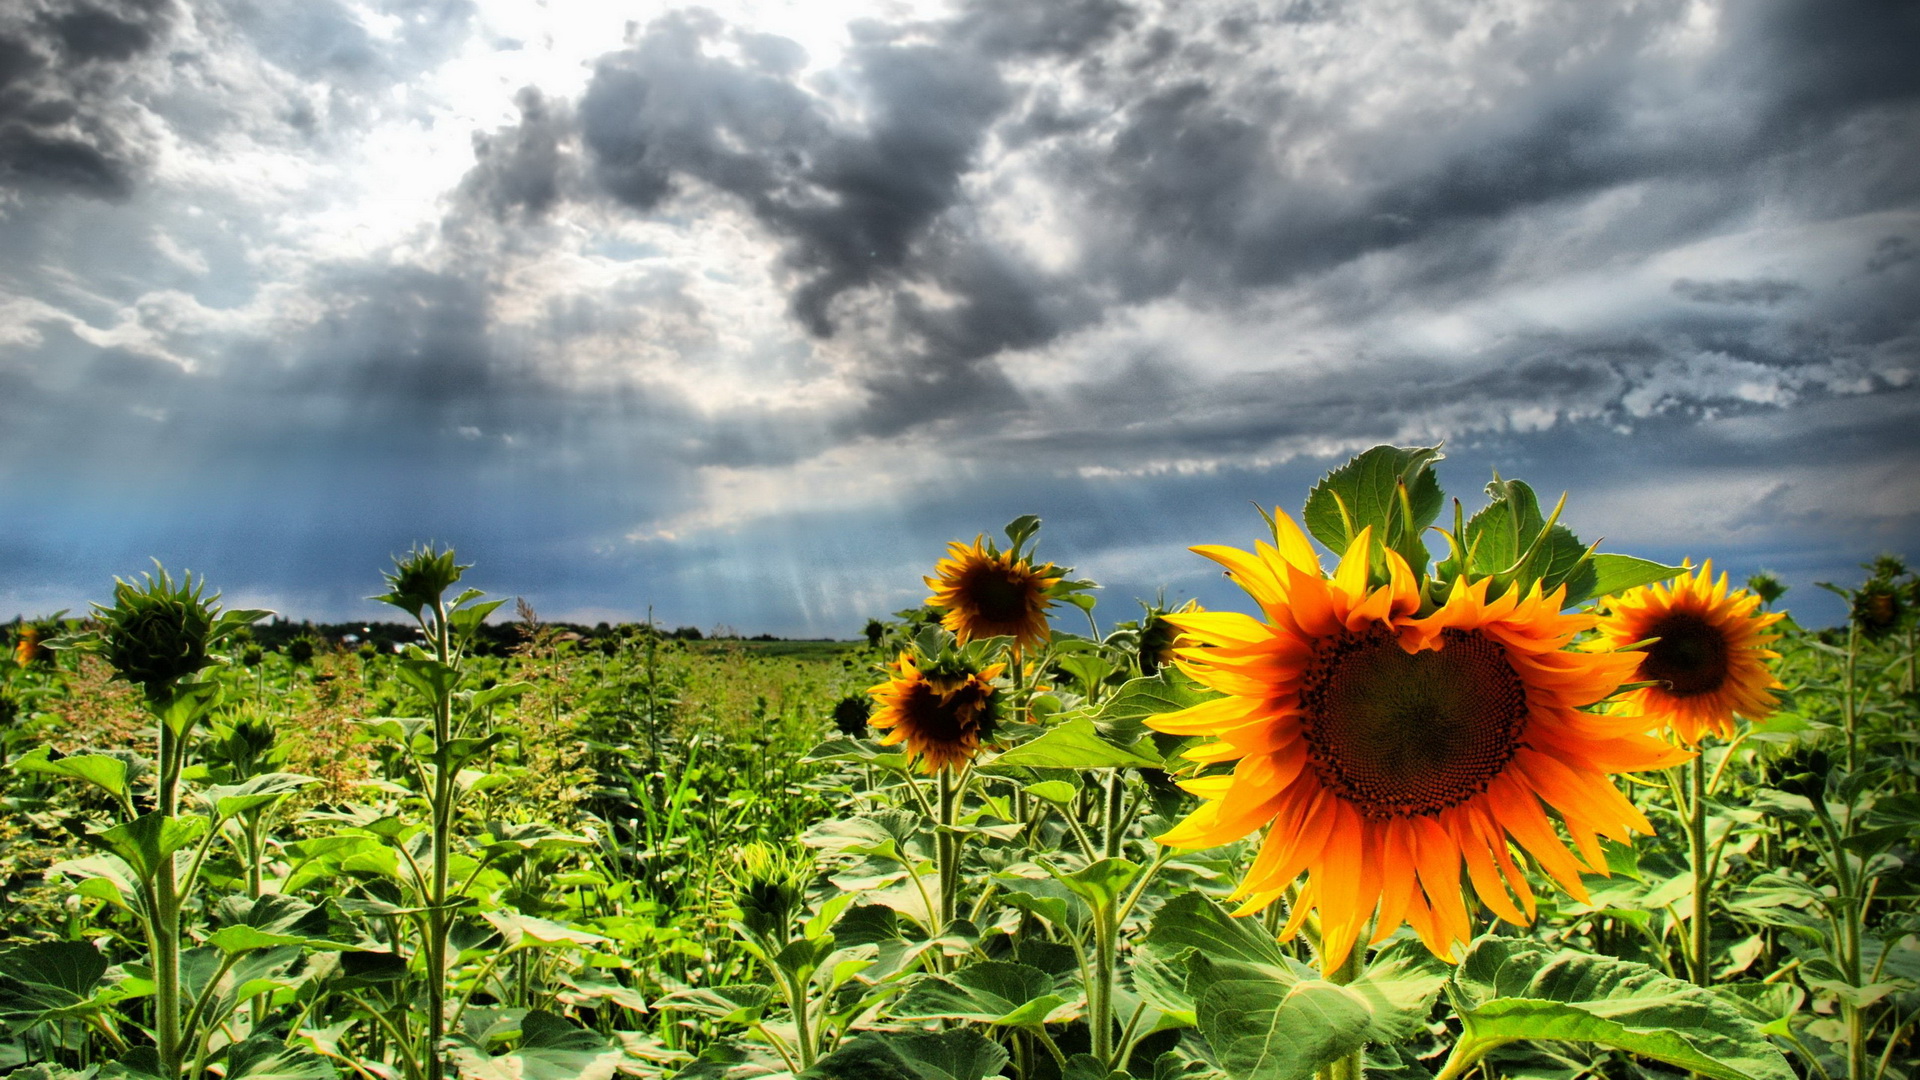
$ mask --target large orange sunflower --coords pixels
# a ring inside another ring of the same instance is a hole
[[[880,740],[882,746],[906,742],[910,756],[918,758],[925,772],[961,768],[977,754],[983,742],[991,738],[995,724],[998,703],[992,681],[1005,667],[997,664],[977,673],[937,664],[923,672],[906,653],[894,664],[897,676],[868,690],[879,706],[867,723],[888,733]]]
[[[979,535],[971,545],[958,541],[949,543],[948,556],[935,564],[935,576],[922,579],[934,591],[924,602],[946,612],[941,622],[962,644],[972,639],[1005,636],[1014,638],[1016,647],[1039,646],[1049,638],[1047,611],[1051,604],[1046,591],[1061,580],[1061,572],[1051,564],[1039,566],[1010,552],[994,552],[984,545],[984,537]]]
[[[1332,971],[1346,959],[1370,917],[1376,942],[1408,923],[1434,953],[1448,959],[1473,936],[1461,878],[1462,865],[1483,905],[1502,918],[1523,925],[1535,914],[1535,897],[1508,841],[1515,843],[1576,898],[1586,898],[1581,872],[1606,873],[1599,835],[1622,841],[1652,827],[1607,779],[1610,773],[1663,767],[1687,756],[1639,730],[1642,722],[1578,711],[1609,696],[1635,669],[1634,657],[1567,651],[1567,644],[1592,618],[1559,613],[1559,593],[1509,591],[1489,601],[1489,581],[1457,582],[1443,607],[1420,619],[1417,580],[1403,558],[1388,550],[1388,584],[1369,587],[1371,530],[1355,538],[1331,579],[1324,576],[1306,537],[1288,516],[1275,513],[1275,544],[1258,543],[1254,553],[1212,545],[1192,549],[1218,562],[1260,604],[1265,621],[1233,612],[1168,615],[1189,636],[1175,663],[1224,697],[1147,720],[1158,731],[1215,737],[1185,755],[1202,763],[1238,762],[1231,773],[1186,781],[1204,805],[1159,840],[1185,849],[1215,846],[1267,827],[1266,840],[1232,898],[1246,901],[1238,915],[1262,910],[1306,874],[1284,933],[1289,937],[1317,910],[1322,969]],[[1569,851],[1541,803],[1556,810],[1575,846]]]
[[[1633,655],[1641,658],[1633,679],[1657,684],[1628,692],[1615,706],[1618,713],[1646,717],[1654,724],[1667,724],[1684,743],[1695,746],[1707,735],[1731,737],[1735,712],[1755,720],[1771,714],[1778,702],[1769,691],[1779,685],[1765,661],[1779,656],[1764,646],[1779,636],[1762,632],[1786,615],[1760,611],[1761,598],[1744,590],[1730,591],[1725,573],[1715,582],[1709,559],[1693,575],[1681,574],[1670,585],[1661,583],[1633,589],[1606,602],[1610,612],[1597,619],[1598,645],[1613,649],[1650,639],[1659,639]]]

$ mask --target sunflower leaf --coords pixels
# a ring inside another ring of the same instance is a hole
[[[974,1030],[960,1029],[937,1033],[921,1032],[861,1032],[801,1074],[803,1080],[982,1080],[998,1076],[1009,1060],[1006,1050]]]
[[[1148,738],[1125,747],[1102,737],[1092,719],[1083,716],[1050,729],[1037,738],[1008,750],[992,760],[994,765],[1066,769],[1091,769],[1133,767],[1160,768],[1166,763]]]
[[[1431,466],[1444,457],[1437,446],[1404,448],[1383,445],[1370,448],[1327,474],[1311,491],[1302,513],[1306,529],[1338,557],[1364,529],[1373,528],[1377,555],[1382,546],[1404,557],[1417,577],[1425,574],[1429,558],[1423,532],[1437,519],[1445,499]],[[1385,575],[1384,559],[1374,559],[1375,569]]]
[[[1593,555],[1591,562],[1595,573],[1584,595],[1576,595],[1577,591],[1570,585],[1566,605],[1571,606],[1592,598],[1618,594],[1627,590],[1671,578],[1683,572],[1683,567],[1669,566],[1625,555],[1606,553]]]
[[[1558,1040],[1588,1042],[1658,1060],[1720,1080],[1790,1080],[1795,1074],[1783,1056],[1741,1008],[1706,989],[1672,979],[1644,965],[1569,951],[1552,951],[1529,941],[1485,936],[1474,943],[1453,978],[1453,992],[1463,1029],[1450,1060],[1449,1072],[1478,1059],[1500,1045],[1517,1040]]]
[[[1188,990],[1194,1002],[1198,1025],[1225,1072],[1234,1080],[1304,1080],[1320,1068],[1361,1048],[1368,1039],[1374,1013],[1366,999],[1353,989],[1320,980],[1297,978],[1274,967],[1223,960],[1215,961],[1198,952],[1188,954]]]
[[[946,976],[932,976],[917,980],[892,1009],[893,1016],[903,1019],[960,1019],[1008,1027],[1039,1026],[1074,1002],[1055,990],[1053,975],[1025,964],[1002,961],[981,961]]]

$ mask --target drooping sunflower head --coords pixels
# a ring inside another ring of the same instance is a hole
[[[1166,609],[1157,603],[1147,608],[1140,621],[1138,635],[1138,657],[1141,674],[1151,676],[1172,661],[1175,649],[1181,640],[1181,632],[1168,618],[1173,615],[1189,614],[1199,610],[1197,601],[1190,600],[1177,609]]]
[[[1744,590],[1730,590],[1726,574],[1714,580],[1710,559],[1694,573],[1677,575],[1672,581],[1635,588],[1606,602],[1609,611],[1598,619],[1599,644],[1616,649],[1657,638],[1633,654],[1640,658],[1632,680],[1652,684],[1625,694],[1615,707],[1621,714],[1645,716],[1652,726],[1665,725],[1686,745],[1697,745],[1705,736],[1731,737],[1735,713],[1755,720],[1770,715],[1778,703],[1769,690],[1779,686],[1766,662],[1779,656],[1764,646],[1779,636],[1764,631],[1786,615],[1760,611],[1761,598]]]
[[[920,668],[910,654],[903,653],[893,666],[894,677],[869,689],[877,707],[868,722],[871,727],[885,731],[881,745],[906,744],[910,757],[917,758],[926,772],[963,768],[992,737],[998,720],[999,696],[993,681],[1005,669],[1003,664],[977,670],[960,656],[945,656]]]
[[[1161,732],[1213,737],[1184,755],[1205,765],[1233,763],[1232,773],[1199,776],[1182,784],[1205,802],[1159,840],[1190,849],[1227,843],[1265,826],[1266,836],[1235,894],[1243,915],[1267,907],[1306,874],[1284,933],[1291,935],[1318,912],[1321,966],[1330,971],[1347,957],[1370,918],[1377,942],[1407,923],[1438,956],[1450,957],[1473,933],[1461,879],[1462,868],[1487,909],[1517,925],[1531,920],[1536,900],[1512,848],[1522,849],[1574,896],[1585,897],[1581,874],[1607,870],[1599,836],[1624,841],[1651,825],[1613,786],[1607,774],[1669,765],[1686,755],[1638,731],[1639,723],[1580,711],[1614,693],[1638,659],[1567,649],[1592,618],[1561,614],[1560,593],[1510,587],[1489,600],[1489,579],[1456,579],[1439,605],[1421,616],[1423,587],[1404,558],[1361,529],[1330,578],[1323,573],[1308,539],[1291,518],[1276,510],[1273,542],[1250,551],[1198,546],[1257,601],[1263,617],[1205,611],[1167,616],[1188,640],[1174,655],[1179,668],[1223,697],[1146,721]],[[1573,844],[1571,850],[1545,811],[1554,809]]]
[[[1049,591],[1062,581],[1063,573],[1050,563],[1038,565],[1015,550],[1001,551],[981,534],[971,543],[950,542],[947,557],[935,563],[935,575],[924,579],[932,592],[925,603],[944,612],[942,623],[963,644],[970,640],[1001,636],[1012,637],[1019,648],[1041,645],[1049,638],[1047,612],[1052,603]]]
[[[1850,619],[1864,637],[1870,640],[1879,640],[1889,635],[1899,626],[1905,614],[1905,606],[1901,593],[1891,579],[1877,576],[1863,583],[1853,594],[1850,606]]]

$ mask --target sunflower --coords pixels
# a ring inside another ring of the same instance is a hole
[[[1283,936],[1290,937],[1318,911],[1321,967],[1330,972],[1345,961],[1370,917],[1376,942],[1409,924],[1435,954],[1447,959],[1473,935],[1460,869],[1488,910],[1519,926],[1532,919],[1536,899],[1508,841],[1513,841],[1575,898],[1586,899],[1581,873],[1607,873],[1599,835],[1622,841],[1652,827],[1611,784],[1607,774],[1672,765],[1687,755],[1639,731],[1641,722],[1578,711],[1611,695],[1634,670],[1634,657],[1566,651],[1569,640],[1593,620],[1559,613],[1560,593],[1510,591],[1489,600],[1489,581],[1456,581],[1444,605],[1422,619],[1417,579],[1403,558],[1387,549],[1387,584],[1370,586],[1371,530],[1356,536],[1331,579],[1324,576],[1306,537],[1286,514],[1275,512],[1275,544],[1258,543],[1254,553],[1212,545],[1192,549],[1218,562],[1261,605],[1264,621],[1233,612],[1168,615],[1189,638],[1175,664],[1223,697],[1146,721],[1161,732],[1215,738],[1185,753],[1199,763],[1237,762],[1232,772],[1183,782],[1204,804],[1158,840],[1173,847],[1198,848],[1227,843],[1267,826],[1260,850],[1232,898],[1246,901],[1236,914],[1252,914],[1277,900],[1306,872]],[[1556,810],[1575,846],[1567,848],[1541,803]]]
[[[1778,703],[1769,690],[1779,685],[1765,662],[1779,655],[1763,646],[1779,637],[1761,632],[1786,616],[1760,611],[1761,598],[1744,590],[1730,591],[1725,573],[1715,582],[1709,559],[1693,575],[1681,574],[1670,583],[1638,587],[1608,601],[1609,612],[1597,621],[1598,645],[1614,649],[1657,638],[1640,652],[1623,654],[1641,658],[1632,679],[1656,684],[1629,692],[1614,706],[1622,715],[1638,715],[1669,726],[1686,745],[1697,745],[1706,735],[1732,736],[1735,712],[1754,720],[1771,714]]]
[[[23,668],[39,663],[50,663],[52,659],[52,651],[44,643],[45,634],[41,627],[31,624],[25,624],[19,630],[15,646],[15,660]]]
[[[978,536],[971,545],[956,540],[948,545],[948,557],[936,562],[936,575],[922,579],[933,591],[925,603],[945,611],[941,622],[963,644],[971,639],[1006,636],[1014,638],[1016,648],[1041,645],[1050,637],[1046,613],[1051,604],[1047,591],[1060,581],[1063,574],[1051,563],[1039,566],[1011,552],[999,552],[984,544],[984,536]]]
[[[976,673],[955,663],[936,663],[923,672],[906,653],[894,664],[897,676],[868,690],[878,705],[868,724],[888,732],[880,741],[882,745],[907,744],[909,755],[918,758],[925,772],[961,768],[976,755],[995,727],[998,702],[992,682],[1005,668],[997,664]]]

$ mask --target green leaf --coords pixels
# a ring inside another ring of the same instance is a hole
[[[1000,961],[982,961],[944,977],[930,976],[917,980],[897,1002],[891,1013],[902,1019],[959,1019],[1004,1026],[1025,1026],[1042,1024],[1069,1001],[1053,991],[1054,978],[1042,970],[1022,964]]]
[[[1078,795],[1080,789],[1071,782],[1060,780],[1047,780],[1025,785],[1025,791],[1032,796],[1057,806],[1064,806],[1072,803]]]
[[[864,1032],[842,1044],[801,1075],[802,1080],[986,1080],[999,1075],[1009,1061],[1007,1050],[971,1029],[958,1029],[937,1033],[911,1032]]]
[[[17,772],[53,775],[79,779],[95,785],[112,795],[124,805],[129,802],[131,795],[128,779],[129,763],[121,758],[105,754],[89,753],[51,759],[51,747],[40,746],[16,759],[11,765]]]
[[[1587,1042],[1652,1058],[1720,1080],[1792,1080],[1795,1074],[1779,1051],[1741,1009],[1705,989],[1667,977],[1645,965],[1569,951],[1554,952],[1534,943],[1512,938],[1483,937],[1473,944],[1454,976],[1453,987],[1464,1031],[1452,1054],[1470,1063],[1499,1045],[1518,1040],[1559,1040]]]
[[[336,1080],[338,1073],[327,1059],[307,1049],[286,1047],[279,1038],[268,1035],[253,1038],[228,1049],[227,1080]]]
[[[1129,680],[1102,703],[1093,714],[1096,728],[1109,740],[1120,745],[1132,746],[1151,733],[1145,722],[1149,717],[1184,709],[1214,697],[1214,693],[1168,667],[1152,677]]]
[[[1306,1080],[1319,1068],[1363,1047],[1374,1016],[1365,998],[1349,988],[1318,980],[1300,980],[1277,968],[1233,961],[1215,961],[1198,952],[1188,955],[1188,990],[1194,1000],[1197,1023],[1225,1072],[1234,1080]]]
[[[1590,561],[1594,572],[1585,595],[1575,595],[1575,590],[1570,586],[1567,602],[1568,607],[1592,598],[1615,595],[1637,587],[1669,579],[1685,571],[1683,567],[1668,566],[1647,560],[1619,554],[1596,553]]]
[[[19,946],[0,953],[0,1019],[29,1023],[60,1017],[90,1000],[108,967],[108,957],[88,942],[52,941]]]
[[[1431,466],[1444,457],[1438,447],[1404,448],[1381,445],[1365,451],[1327,474],[1310,492],[1302,514],[1306,530],[1339,557],[1365,527],[1372,527],[1377,550],[1383,546],[1401,554],[1418,577],[1425,571],[1429,557],[1422,534],[1437,518],[1445,500]],[[1374,566],[1384,575],[1383,560],[1375,559]]]
[[[199,794],[199,798],[216,817],[223,820],[243,812],[273,803],[311,784],[318,782],[316,778],[286,772],[274,772],[252,776],[240,784],[214,786]]]
[[[196,816],[168,818],[155,812],[115,826],[102,832],[82,834],[82,839],[94,846],[119,857],[144,881],[151,881],[164,860],[198,840],[208,827],[207,818]]]
[[[450,1055],[460,1067],[462,1077],[477,1080],[611,1080],[626,1056],[619,1046],[597,1033],[578,1027],[562,1018],[540,1010],[532,1010],[522,1020],[520,1045],[505,1055],[489,1056],[475,1045],[455,1043]]]
[[[1089,1054],[1076,1054],[1069,1058],[1061,1074],[1061,1080],[1129,1080],[1128,1074],[1118,1071],[1110,1070],[1096,1058]]]
[[[1057,880],[1096,910],[1110,910],[1117,904],[1127,888],[1137,879],[1142,869],[1139,864],[1120,858],[1102,859],[1069,875],[1056,875]]]
[[[1189,948],[1216,960],[1230,960],[1290,969],[1292,961],[1270,934],[1265,933],[1258,921],[1234,918],[1202,893],[1190,891],[1175,897],[1162,906],[1153,919],[1145,942],[1147,949],[1164,958],[1171,959]]]
[[[1376,954],[1364,970],[1348,987],[1367,1001],[1372,1012],[1367,1041],[1392,1043],[1410,1038],[1424,1030],[1434,1002],[1451,974],[1451,966],[1437,958],[1417,939],[1403,938],[1389,943]]]
[[[400,682],[412,689],[426,702],[433,703],[450,697],[459,680],[459,670],[433,659],[421,658],[402,658],[396,661],[393,670]]]
[[[1465,524],[1469,576],[1475,579],[1486,577],[1493,579],[1488,598],[1503,594],[1509,587],[1526,593],[1537,583],[1547,593],[1566,583],[1570,595],[1591,596],[1595,572],[1585,546],[1567,527],[1556,523],[1549,527],[1531,487],[1521,480],[1503,480],[1497,476],[1485,489],[1491,501]]]
[[[695,1013],[712,1017],[724,1023],[746,1024],[756,1022],[774,995],[774,988],[763,984],[733,984],[679,990],[657,1000],[654,1007],[659,1011]]]
[[[1104,738],[1097,732],[1093,719],[1081,717],[1050,729],[1039,737],[1009,750],[992,759],[991,764],[1002,766],[1022,766],[1036,768],[1093,769],[1128,767],[1160,768],[1166,763],[1148,739],[1125,747]]]

